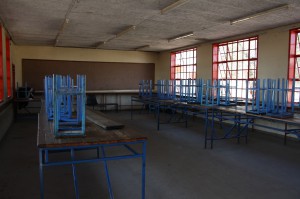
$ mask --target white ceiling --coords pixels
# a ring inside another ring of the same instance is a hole
[[[144,51],[164,51],[189,46],[233,36],[272,28],[300,22],[300,0],[190,0],[162,15],[160,11],[178,0],[0,0],[0,18],[3,24],[10,34],[14,43],[18,45],[35,45],[69,47],[91,48],[125,50],[134,50],[145,45]],[[280,6],[288,3],[288,9],[278,10],[231,26],[230,20],[255,14]],[[169,42],[168,39],[193,31],[193,36]],[[116,35],[132,26],[136,27],[117,38]]]

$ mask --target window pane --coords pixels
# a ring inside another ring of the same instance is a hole
[[[232,62],[232,70],[237,70],[237,62]]]
[[[243,61],[243,67],[244,71],[246,69],[248,69],[248,61]]]
[[[256,77],[256,70],[249,70],[249,80],[251,78],[252,79]]]
[[[246,80],[249,78],[254,79],[256,78],[257,64],[257,37],[248,38],[234,41],[220,43],[214,45],[214,52],[218,53],[218,61],[215,56],[213,62],[217,63],[217,67],[213,67],[213,74],[216,74],[215,70],[217,70],[218,77],[216,76],[218,79],[224,79],[231,80],[230,84],[232,88],[231,96],[235,96],[245,98],[246,94]],[[238,85],[238,91],[236,91],[236,86],[231,85]]]
[[[298,57],[297,59],[296,57],[295,71],[295,78],[298,79],[299,78],[300,68],[300,57]]]
[[[251,40],[250,43],[250,49],[256,49],[257,47],[256,40]]]
[[[300,55],[300,35],[298,32],[297,37],[296,50],[296,55]]]
[[[196,48],[194,48],[192,49],[180,51],[173,53],[171,53],[171,59],[174,54],[175,58],[175,66],[172,65],[172,61],[171,60],[171,74],[170,76],[172,80],[175,76],[175,79],[182,79],[195,78],[196,76]],[[172,68],[175,68],[173,67],[177,68],[174,71]]]
[[[226,64],[225,63],[221,63],[220,65],[219,63],[219,69],[221,70],[225,70],[226,68]]]
[[[256,61],[250,61],[249,64],[249,69],[256,69]]]
[[[243,44],[243,50],[244,50],[248,51],[249,47],[249,41],[247,40],[248,41],[244,41]]]
[[[187,72],[193,72],[194,68],[194,66],[193,65],[189,65],[188,67],[187,65]]]
[[[231,71],[231,75],[232,75],[231,79],[236,79],[237,77],[237,71]]]
[[[254,50],[250,50],[250,57],[248,58],[256,58],[257,54],[256,56],[257,53],[256,52],[258,51]]]

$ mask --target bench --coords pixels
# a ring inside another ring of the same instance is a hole
[[[86,105],[94,107],[93,108],[94,111],[96,106],[97,107],[104,108],[105,112],[107,110],[107,106],[114,106],[114,107],[117,113],[118,111],[118,103],[98,103],[95,95],[87,95],[87,98]]]
[[[100,112],[96,112],[92,110],[86,109],[86,119],[107,130],[116,129],[120,129],[124,127],[124,125],[118,122],[112,120],[106,117],[105,114],[104,114]]]

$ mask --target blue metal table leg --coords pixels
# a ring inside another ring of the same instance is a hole
[[[109,195],[110,195],[110,199],[114,199],[114,198],[111,185],[109,173],[107,163],[105,159],[103,162],[104,164],[106,176],[106,180],[108,185]],[[103,158],[107,157],[106,156],[105,151],[103,146],[101,146]]]
[[[79,198],[78,182],[77,179],[76,168],[75,164],[72,164],[72,171],[74,183],[74,186],[76,199],[80,199]],[[75,156],[74,149],[71,149],[71,158],[73,162],[75,160]]]
[[[40,199],[44,199],[44,183],[43,168],[43,150],[41,149],[39,149],[39,174],[40,180],[39,178],[40,182]]]
[[[146,164],[146,142],[143,142],[143,148],[142,163],[142,199],[145,199],[145,182],[146,176],[145,172]]]
[[[211,139],[210,137],[211,141],[211,149],[213,149],[213,141],[215,136],[213,135],[215,135],[214,120],[214,115],[215,113],[214,112],[216,111],[212,110],[212,115],[211,128],[212,128],[211,133]]]
[[[207,147],[207,143],[208,129],[208,111],[206,108],[205,117],[205,144],[204,148],[206,149]]]

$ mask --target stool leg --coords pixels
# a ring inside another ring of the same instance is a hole
[[[72,171],[74,183],[74,187],[75,191],[76,199],[79,199],[79,195],[78,184],[76,171],[76,167],[75,164],[72,164]],[[73,162],[75,160],[75,156],[74,149],[71,149],[71,158]]]

